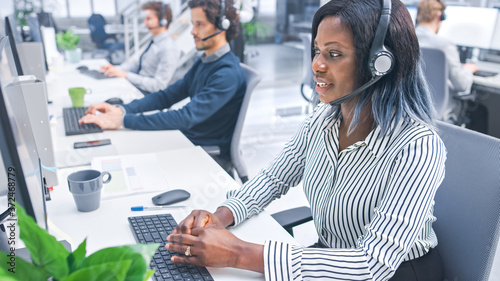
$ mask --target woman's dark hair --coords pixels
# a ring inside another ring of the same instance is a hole
[[[145,2],[141,7],[142,10],[153,10],[160,21],[163,20],[159,17],[161,17],[161,9],[162,5],[161,2]],[[169,5],[168,4],[164,4],[164,18],[167,19],[167,23],[166,27],[168,28],[170,24],[172,21],[172,11]]]
[[[433,117],[434,113],[431,96],[420,65],[420,49],[411,18],[405,6],[398,0],[392,0],[392,9],[389,26],[385,39],[384,44],[394,55],[393,69],[386,75],[360,95],[355,109],[353,121],[349,129],[350,133],[356,127],[362,107],[371,100],[373,117],[376,123],[381,126],[382,132],[387,132],[394,117],[396,122],[401,118],[410,117],[420,122],[434,127]],[[373,41],[378,24],[382,8],[382,0],[335,0],[324,4],[315,14],[312,27],[312,50],[314,50],[314,43],[320,22],[327,17],[338,17],[341,23],[350,29],[353,35],[356,58],[355,90],[372,78],[368,65],[371,45]],[[312,55],[314,59],[314,51]],[[337,114],[341,111],[337,110]]]
[[[237,16],[237,12],[234,6],[233,0],[190,0],[188,4],[189,8],[202,7],[203,11],[204,11],[209,22],[217,26],[216,22],[219,20],[219,14],[221,3],[221,1],[225,1],[225,12],[224,14],[230,22],[230,27],[226,31],[226,39],[229,43],[233,39],[238,35],[238,30],[239,22]]]

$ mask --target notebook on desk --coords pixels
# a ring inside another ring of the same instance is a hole
[[[102,199],[107,199],[143,193],[165,191],[169,189],[169,185],[160,168],[159,162],[155,154],[150,153],[146,154],[136,154],[99,157],[92,159],[91,164],[92,168],[101,171],[108,171],[111,175],[112,179],[109,183],[104,185],[102,195]]]

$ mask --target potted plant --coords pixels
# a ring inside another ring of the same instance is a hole
[[[80,35],[74,34],[72,30],[70,29],[64,33],[60,33],[56,34],[56,40],[57,44],[61,49],[65,51],[65,56],[66,60],[70,63],[77,63],[81,60],[82,54],[82,50],[76,47],[80,40]]]
[[[0,280],[15,281],[23,281],[28,280],[33,281],[44,280],[72,281],[81,280],[146,280],[153,274],[155,270],[148,270],[149,263],[159,244],[141,244],[107,248],[98,251],[86,257],[86,239],[82,242],[74,252],[70,252],[59,242],[45,230],[39,227],[32,218],[20,206],[16,206],[16,211],[20,236],[30,253],[32,259],[31,263],[15,256],[15,249],[11,248],[11,253],[0,253]]]

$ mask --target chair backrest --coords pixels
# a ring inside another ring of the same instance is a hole
[[[438,49],[421,47],[421,50],[423,63],[422,66],[427,80],[430,87],[433,98],[434,107],[438,115],[438,119],[443,119],[449,109],[450,101],[448,83],[448,68],[444,52]]]
[[[443,122],[438,122],[439,133],[447,149],[446,173],[444,181],[438,189],[435,198],[435,206],[434,215],[438,218],[433,227],[438,238],[438,249],[443,260],[446,280],[454,281],[487,280],[491,271],[500,233],[500,140],[486,135]]]
[[[97,48],[104,48],[104,43],[109,36],[106,32],[104,26],[106,25],[106,21],[104,17],[100,14],[92,14],[89,18],[87,22],[88,22],[88,26],[90,30],[90,33],[92,41],[96,44]]]
[[[257,84],[261,81],[261,77],[255,70],[244,64],[240,63],[241,67],[243,68],[246,81],[246,90],[245,95],[243,100],[235,127],[231,142],[230,152],[231,156],[231,160],[233,164],[238,175],[243,183],[248,180],[248,173],[247,168],[243,160],[240,148],[240,143],[243,126],[245,118],[253,91]]]

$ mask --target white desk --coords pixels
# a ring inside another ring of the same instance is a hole
[[[173,188],[181,188],[187,190],[191,193],[191,198],[186,201],[178,203],[178,205],[187,205],[189,209],[136,212],[130,210],[130,206],[151,205],[151,197],[155,195],[154,193],[130,196],[117,199],[102,200],[100,208],[95,211],[87,213],[78,212],[73,199],[67,188],[66,178],[69,173],[84,168],[60,170],[58,174],[60,183],[51,194],[52,200],[47,203],[48,215],[52,223],[71,238],[72,250],[87,237],[87,252],[91,253],[102,248],[136,243],[127,220],[128,216],[135,216],[148,215],[169,212],[179,223],[193,208],[214,211],[218,205],[224,201],[226,192],[239,187],[237,183],[231,178],[199,146],[184,149],[167,151],[158,153],[161,169]],[[236,235],[243,240],[262,244],[267,239],[282,241],[297,244],[295,240],[266,212],[250,219],[239,226],[230,230]],[[257,273],[234,269],[222,269],[208,268],[215,280],[263,280],[265,276]]]
[[[70,136],[65,136],[64,129],[64,123],[62,119],[62,108],[71,106],[71,100],[68,93],[68,88],[75,87],[84,87],[92,90],[92,94],[86,95],[84,105],[89,106],[90,104],[102,102],[111,97],[119,97],[126,103],[143,97],[142,93],[127,80],[123,78],[115,78],[98,80],[79,73],[76,68],[82,64],[92,69],[97,69],[108,62],[103,59],[98,60],[84,60],[77,64],[66,64],[60,67],[55,71],[51,71],[47,77],[47,88],[49,99],[53,102],[48,107],[53,119],[51,123],[56,161],[56,167],[68,167],[88,164],[93,157],[123,154],[148,153],[159,151],[193,147],[192,143],[181,133],[175,130],[169,131],[137,131],[132,133],[126,129],[112,131],[108,130],[100,133]],[[73,149],[74,142],[102,139],[110,138],[113,145],[86,149]]]

